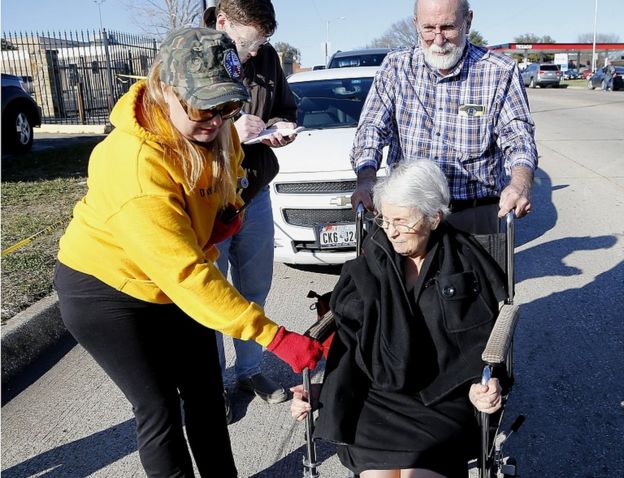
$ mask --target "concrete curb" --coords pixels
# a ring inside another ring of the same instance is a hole
[[[64,124],[43,124],[35,130],[35,135],[37,131],[44,133],[53,133],[76,134],[108,134],[112,129],[112,124],[98,125],[86,125]]]
[[[2,350],[1,363],[1,379],[4,384],[17,375],[27,366],[32,363],[42,354],[44,350],[58,342],[67,332],[61,318],[57,294],[53,294],[39,301],[10,319],[1,329],[1,346]]]

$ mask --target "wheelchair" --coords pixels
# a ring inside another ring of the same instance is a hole
[[[494,367],[504,367],[509,382],[503,393],[501,409],[492,415],[482,412],[478,412],[478,421],[480,428],[480,455],[468,463],[467,478],[509,478],[519,476],[515,458],[505,456],[503,445],[510,436],[519,429],[524,421],[524,415],[517,416],[507,432],[500,429],[506,403],[513,385],[513,336],[519,315],[519,308],[514,303],[515,288],[514,265],[514,252],[515,238],[514,215],[512,210],[504,219],[504,230],[495,234],[472,235],[496,261],[504,272],[507,280],[507,297],[499,307],[498,316],[481,357],[484,363],[482,383],[487,383]],[[317,310],[317,320],[304,334],[321,341],[326,340],[335,330],[333,315],[328,306],[330,292],[322,296],[311,290],[307,297],[317,299],[311,308]],[[314,427],[313,412],[306,416],[305,427],[306,454],[303,458],[303,478],[319,478],[315,445],[313,437]],[[356,256],[361,253],[361,245],[365,231],[365,212],[363,206],[356,209]],[[309,394],[311,382],[309,370],[304,368],[303,375],[304,390]]]

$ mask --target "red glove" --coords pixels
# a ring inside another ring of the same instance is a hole
[[[222,218],[222,214],[216,216],[211,235],[209,239],[209,244],[217,244],[236,234],[240,229],[242,225],[242,214],[238,213],[233,217],[225,222]]]
[[[281,326],[274,338],[266,349],[290,365],[295,373],[301,373],[304,368],[314,369],[323,354],[323,345],[318,341],[294,332],[290,332]]]

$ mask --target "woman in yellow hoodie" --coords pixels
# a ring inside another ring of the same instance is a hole
[[[193,477],[192,462],[183,433],[180,402],[182,398],[187,438],[201,476],[236,477],[224,410],[222,381],[213,331],[262,344],[297,371],[315,366],[323,351],[320,343],[284,329],[267,318],[260,306],[246,301],[223,277],[215,265],[215,244],[234,232],[240,220],[240,187],[245,183],[241,149],[232,121],[249,95],[240,80],[241,68],[234,44],[224,33],[204,28],[185,28],[167,36],[146,81],[138,82],[118,102],[110,115],[115,130],[94,149],[89,162],[87,195],[75,206],[73,218],[61,240],[55,279],[63,320],[71,333],[108,374],[131,402],[136,419],[139,454],[148,476]]]

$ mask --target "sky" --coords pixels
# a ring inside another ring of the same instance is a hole
[[[284,41],[301,50],[303,67],[326,63],[323,44],[329,36],[330,51],[360,48],[381,35],[395,22],[411,17],[414,0],[273,0],[278,22],[278,29],[271,41]],[[512,42],[515,36],[531,32],[539,36],[549,35],[559,42],[575,42],[579,34],[593,33],[595,3],[598,2],[597,33],[618,35],[624,43],[624,2],[620,0],[471,0],[470,4],[474,13],[473,30],[478,30],[490,45]],[[89,30],[100,29],[99,10],[105,29],[128,33],[140,33],[140,29],[130,19],[122,0],[15,0],[1,0],[1,24],[3,33],[17,31],[32,32]]]

